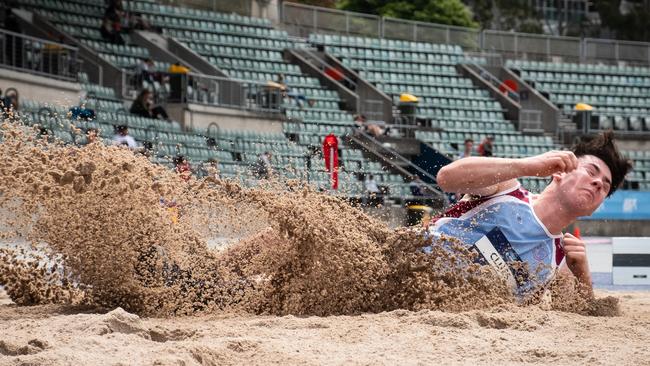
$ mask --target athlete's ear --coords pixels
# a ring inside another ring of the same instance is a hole
[[[562,172],[557,172],[559,173],[554,173],[552,176],[552,180],[558,182],[560,182],[563,178],[566,173]]]

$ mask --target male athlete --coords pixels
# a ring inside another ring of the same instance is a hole
[[[632,164],[622,156],[614,145],[612,132],[608,132],[594,137],[588,141],[579,143],[569,151],[552,151],[536,156],[518,159],[486,157],[471,157],[458,160],[442,168],[437,175],[438,184],[444,191],[465,194],[464,198],[431,221],[428,232],[435,237],[442,234],[459,239],[478,253],[477,262],[492,265],[513,287],[516,294],[523,296],[545,285],[553,278],[557,268],[563,261],[574,276],[591,291],[591,277],[583,241],[568,233],[563,234],[562,230],[582,216],[589,216],[619,187]],[[529,176],[553,178],[541,194],[532,194],[522,188],[516,179]],[[520,267],[523,262],[527,270]]]

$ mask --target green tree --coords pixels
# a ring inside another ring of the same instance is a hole
[[[290,0],[293,2],[299,3],[307,5],[317,6],[321,7],[334,8],[336,7],[336,0]]]
[[[485,29],[490,29],[512,31],[531,33],[542,33],[543,27],[539,16],[534,8],[530,5],[528,1],[514,0],[465,0],[465,3],[469,5],[473,11],[474,19]]]
[[[630,3],[624,10],[619,1],[599,0],[595,0],[594,3],[601,20],[601,26],[614,32],[617,39],[640,41],[650,41],[650,1],[643,4]]]
[[[338,8],[345,10],[367,13],[390,17],[427,22],[467,27],[478,28],[478,23],[473,20],[473,16],[469,8],[459,0],[341,0],[338,4]]]

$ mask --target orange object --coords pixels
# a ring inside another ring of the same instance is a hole
[[[573,236],[575,236],[577,238],[581,238],[581,233],[579,227],[576,225],[575,224],[573,231]]]

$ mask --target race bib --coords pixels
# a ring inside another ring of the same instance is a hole
[[[489,232],[475,243],[470,249],[479,253],[475,262],[484,265],[489,265],[503,278],[513,287],[519,287],[529,282],[529,274],[522,261],[505,236],[497,226]]]

